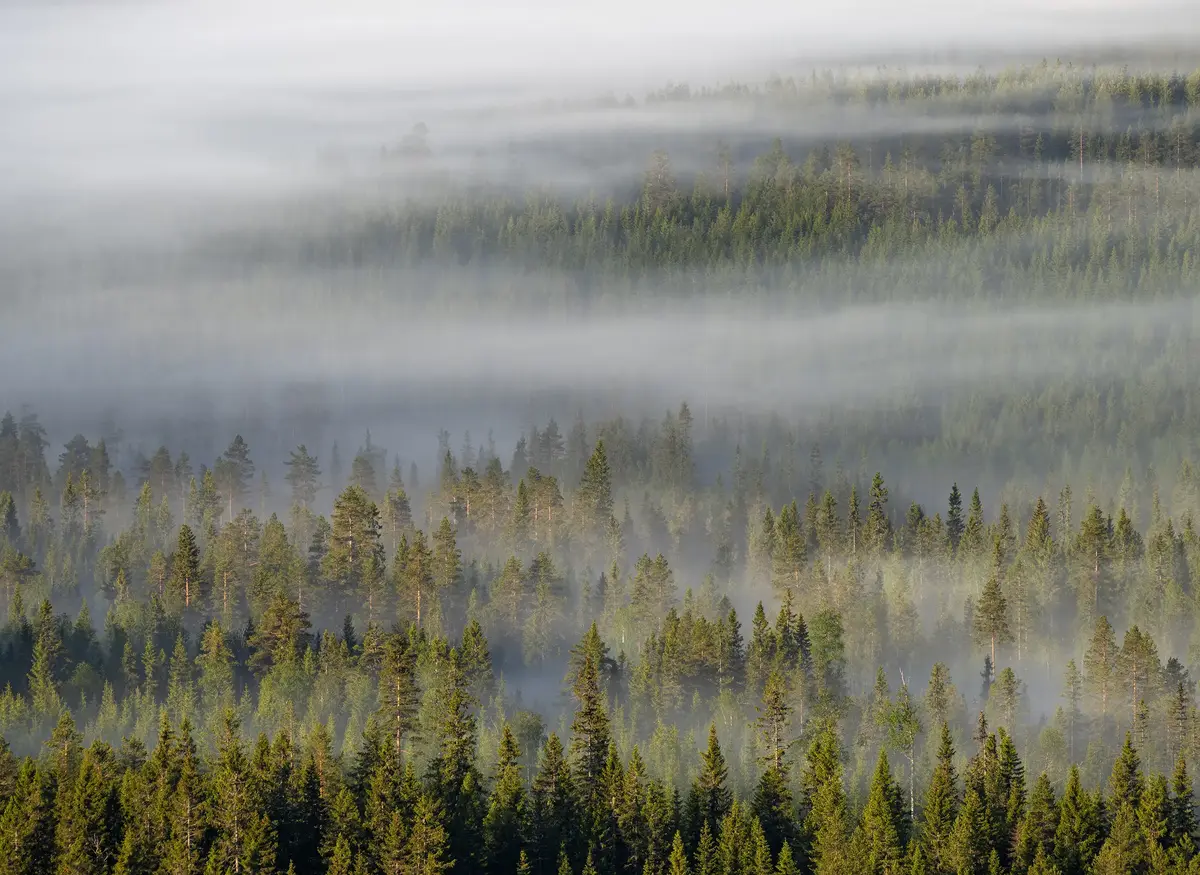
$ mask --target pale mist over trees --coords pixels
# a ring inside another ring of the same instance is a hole
[[[874,3],[854,12],[787,4],[490,9],[463,0],[415,12],[356,1],[339,15],[306,2],[272,7],[12,6],[0,10],[0,52],[6,59],[0,162],[11,184],[0,218],[0,874],[635,875],[1190,873],[1200,870],[1192,775],[1200,764],[1200,310],[1200,24],[1190,6],[1010,2],[981,11]]]

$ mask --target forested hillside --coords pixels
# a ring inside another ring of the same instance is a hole
[[[159,254],[107,249],[59,259],[47,239],[1,259],[15,330],[5,335],[0,454],[0,873],[439,875],[797,875],[801,873],[1179,873],[1200,871],[1192,775],[1200,764],[1200,321],[1200,74],[1048,63],[999,73],[809,78],[703,91],[673,86],[644,100],[546,108],[539,131],[586,111],[618,133],[546,135],[543,180],[522,143],[522,177],[505,178],[503,146],[478,156],[475,181],[433,125],[385,148],[374,167],[380,190]],[[170,374],[193,355],[230,395],[277,358],[335,369],[341,397],[267,386],[234,417],[127,388],[155,376],[154,341]],[[322,356],[306,337],[370,348],[406,328],[453,378]],[[735,341],[705,333],[704,374],[673,365],[700,315],[746,322]],[[467,370],[502,384],[518,359],[531,365],[487,402],[505,421],[471,412]],[[421,416],[422,438],[409,440],[420,403],[473,422],[474,439]],[[221,361],[258,321],[263,349]],[[67,391],[95,396],[105,416],[75,412]],[[628,385],[679,388],[667,409]],[[658,334],[621,335],[620,318],[654,320]],[[131,342],[90,352],[105,329]],[[578,326],[607,317],[618,327],[592,336]],[[337,318],[351,309],[365,320],[341,335]],[[448,316],[489,326],[457,335]],[[352,384],[378,396],[345,402]]]

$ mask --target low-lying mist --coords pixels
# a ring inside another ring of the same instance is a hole
[[[294,386],[321,387],[341,431],[359,436],[366,427],[385,434],[395,427],[430,438],[443,426],[518,433],[532,417],[568,422],[579,409],[591,415],[655,415],[687,398],[701,415],[779,413],[794,422],[841,410],[868,410],[900,403],[936,409],[953,397],[1040,391],[1049,381],[1104,385],[1138,369],[1156,368],[1167,344],[1196,342],[1195,299],[1067,306],[878,305],[807,311],[776,295],[752,303],[720,304],[718,294],[695,304],[652,304],[553,317],[534,310],[487,314],[413,315],[379,289],[374,300],[344,296],[319,303],[298,292],[307,281],[299,275],[264,289],[253,283],[45,294],[10,315],[0,327],[0,395],[12,405],[31,403],[63,442],[80,426],[117,409],[127,426],[189,415],[201,398],[212,415],[234,421],[250,405],[264,418],[291,419]],[[1161,369],[1168,387],[1194,380],[1193,369]]]

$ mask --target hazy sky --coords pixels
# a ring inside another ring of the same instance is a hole
[[[1198,25],[1195,4],[1180,0],[1006,0],[922,0],[918,2],[859,0],[853,6],[800,0],[751,0],[737,4],[707,0],[680,2],[617,0],[564,4],[555,0],[525,0],[500,4],[475,0],[385,3],[362,0],[339,2],[263,0],[253,3],[184,1],[166,4],[143,2],[6,4],[0,14],[3,54],[9,87],[132,87],[144,91],[229,86],[347,85],[376,84],[386,76],[397,88],[475,86],[492,77],[503,84],[533,74],[538,85],[582,79],[618,83],[646,75],[722,74],[735,67],[873,50],[950,49],[963,42],[1006,47],[1159,37],[1184,40]]]
[[[776,0],[665,2],[618,0],[567,4],[542,0],[498,4],[474,0],[433,3],[333,2],[262,0],[252,3],[180,2],[40,3],[6,2],[0,8],[0,167],[12,200],[27,204],[50,195],[99,197],[139,186],[198,196],[213,185],[284,191],[310,170],[314,153],[323,147],[392,143],[415,122],[442,113],[503,105],[520,96],[642,92],[672,79],[701,84],[808,70],[811,65],[854,56],[869,67],[877,53],[926,49],[962,52],[970,60],[980,46],[1038,52],[1081,42],[1168,40],[1184,45],[1200,32],[1200,5],[1186,0],[1039,0],[890,2],[866,0],[847,5]],[[347,99],[371,94],[373,102]]]

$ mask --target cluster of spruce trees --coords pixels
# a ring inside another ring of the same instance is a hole
[[[839,86],[791,81],[650,99],[643,111],[652,116],[665,102],[703,113],[712,105],[764,110],[786,131],[791,113],[842,118],[851,126],[879,112],[878,132],[831,139],[800,126],[792,138],[731,130],[725,140],[703,142],[664,133],[650,159],[641,185],[620,186],[601,179],[587,196],[552,189],[514,194],[501,186],[449,191],[343,220],[317,232],[251,235],[230,243],[228,256],[260,267],[294,259],[312,268],[505,267],[518,273],[520,284],[505,278],[486,290],[501,306],[526,301],[555,305],[644,296],[650,288],[695,294],[694,273],[723,293],[729,286],[786,291],[788,300],[832,302],[997,296],[1013,299],[1151,297],[1196,284],[1195,215],[1200,203],[1194,170],[1200,160],[1200,72],[1168,75],[1058,64],[989,75],[884,78]],[[621,151],[607,141],[581,163],[631,160],[644,139],[631,134]],[[437,305],[464,295],[459,277],[421,277],[421,294],[437,287]]]
[[[1169,517],[1154,492],[1145,536],[1118,495],[1116,519],[1091,498],[1079,521],[1067,487],[1053,510],[1036,497],[987,521],[977,489],[967,503],[955,485],[943,515],[913,503],[900,515],[879,473],[863,493],[842,472],[826,484],[818,448],[810,454],[808,502],[774,503],[761,475],[735,470],[731,491],[699,488],[686,405],[656,432],[647,477],[615,471],[603,438],[573,452],[553,421],[520,440],[507,467],[488,449],[445,452],[436,481],[413,509],[397,462],[386,487],[374,473],[384,454],[367,440],[325,516],[320,461],[301,445],[287,457],[288,523],[250,511],[257,468],[241,436],[198,474],[164,448],[128,472],[138,496],[126,510],[109,493],[119,481],[104,442],[68,441],[52,475],[32,416],[4,428],[1,505],[5,627],[0,723],[8,744],[1,840],[15,871],[199,871],[444,870],[449,867],[578,871],[898,871],[1183,871],[1193,857],[1189,769],[1200,757],[1200,725],[1191,682],[1197,486],[1185,465]],[[678,504],[702,503],[716,514],[702,533],[679,527]],[[758,592],[782,603],[772,624],[759,600],[745,636],[736,607]],[[959,693],[949,665],[983,667],[978,693]],[[708,572],[676,581],[689,553],[706,545]],[[909,676],[932,664],[924,692],[909,688]],[[621,497],[644,489],[638,519]],[[105,609],[102,631],[91,620],[92,607]],[[74,622],[55,607],[77,606]]]
[[[394,872],[641,873],[748,875],[816,873],[1183,873],[1198,867],[1192,782],[1182,752],[1169,782],[1160,772],[1146,778],[1128,734],[1105,788],[1089,793],[1074,766],[1059,792],[1044,771],[1030,787],[1012,737],[1002,728],[991,734],[981,713],[961,777],[951,731],[943,722],[919,809],[914,788],[899,784],[882,749],[863,800],[848,797],[836,721],[817,719],[801,763],[789,756],[786,714],[766,699],[757,722],[766,746],[760,778],[750,794],[735,794],[714,725],[688,785],[672,785],[650,774],[636,744],[624,759],[611,736],[606,699],[594,653],[582,647],[572,677],[576,704],[569,748],[552,732],[531,769],[510,723],[503,726],[492,768],[481,769],[470,682],[455,649],[448,650],[437,688],[433,754],[421,775],[406,752],[412,733],[401,695],[381,702],[381,720],[370,722],[349,763],[335,752],[323,725],[301,738],[287,730],[245,746],[234,708],[224,709],[211,756],[200,753],[188,718],[174,728],[164,711],[152,751],[133,737],[116,749],[99,738],[85,748],[69,714],[61,716],[39,757],[18,761],[0,746],[0,871],[128,873]],[[888,730],[911,745],[903,720],[892,720]],[[399,690],[401,673],[386,677],[389,688]],[[400,645],[388,651],[393,672]]]

